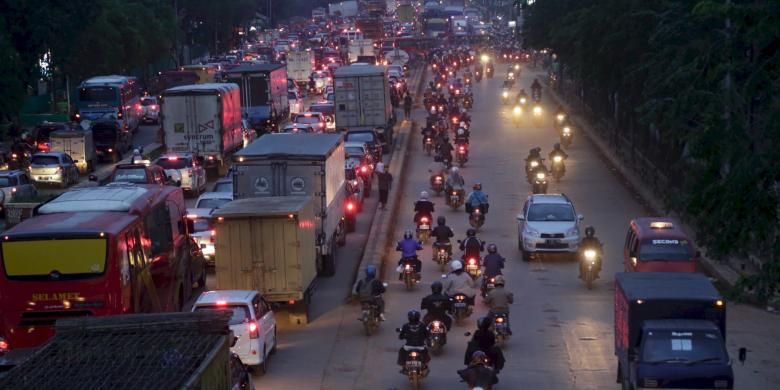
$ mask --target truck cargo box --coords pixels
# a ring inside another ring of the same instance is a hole
[[[392,108],[390,100],[385,67],[373,65],[358,64],[339,68],[335,72],[334,82],[336,115],[336,125],[338,129],[352,130],[369,128],[374,129],[379,127],[387,131],[392,113]]]
[[[258,64],[256,65],[242,65],[225,72],[225,79],[229,82],[238,84],[240,88],[240,97],[242,111],[250,126],[259,132],[273,129],[283,120],[289,117],[289,108],[286,65],[280,64]]]

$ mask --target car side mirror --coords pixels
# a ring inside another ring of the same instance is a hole
[[[579,221],[582,221],[584,218],[585,217],[581,214],[580,213],[577,217]]]
[[[525,219],[524,215],[522,214],[517,214],[516,219],[519,221],[524,221]]]
[[[746,359],[747,350],[745,347],[741,347],[738,351],[738,359],[743,366]]]

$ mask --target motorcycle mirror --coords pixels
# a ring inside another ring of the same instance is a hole
[[[464,336],[468,337],[471,336],[471,332],[466,332],[465,331]]]
[[[741,364],[744,365],[744,363],[746,360],[747,349],[745,347],[741,347],[738,351],[738,358]]]

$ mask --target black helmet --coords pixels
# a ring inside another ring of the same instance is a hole
[[[443,287],[442,283],[440,281],[436,281],[431,284],[431,290],[433,294],[441,294]]]
[[[471,228],[467,230],[467,237],[475,237],[476,235],[476,230],[472,228]]]
[[[586,226],[585,233],[586,237],[592,238],[595,234],[595,228],[592,226],[588,226],[587,228]]]
[[[561,146],[560,143],[555,143],[554,145],[554,149],[557,150],[559,150]]]
[[[437,224],[440,226],[445,226],[446,224],[446,217],[442,216],[438,216],[437,219]]]
[[[488,249],[487,247],[489,253],[497,253],[497,246],[494,244],[492,243],[488,245]]]
[[[482,317],[477,320],[477,325],[478,329],[483,330],[488,330],[488,329],[492,324],[492,319],[489,317]]]
[[[483,351],[480,350],[474,351],[471,356],[471,363],[472,365],[485,364],[487,360],[487,356]]]
[[[420,321],[421,316],[419,311],[413,309],[408,312],[408,319],[410,323],[416,323]]]

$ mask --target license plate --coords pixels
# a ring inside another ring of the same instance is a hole
[[[455,304],[454,302],[454,307],[458,308],[462,308],[466,307],[466,303],[464,302],[456,302]]]
[[[560,242],[560,240],[547,239],[546,242],[548,244],[554,245],[555,244],[559,244]]]
[[[479,268],[475,265],[468,265],[467,268],[467,270],[476,270]]]
[[[421,361],[413,360],[414,361],[409,361],[406,363],[407,367],[412,368],[421,368]]]
[[[427,230],[429,229],[429,225],[420,225],[420,229],[423,230]]]

